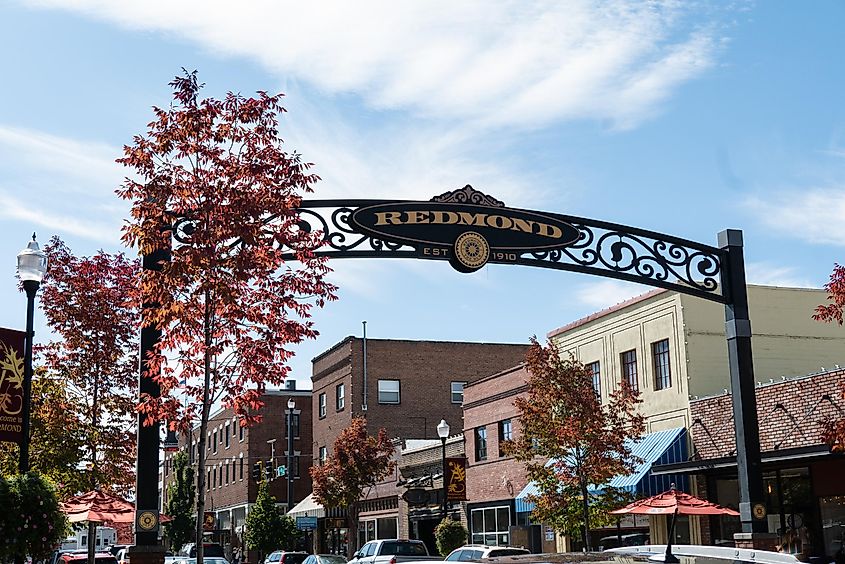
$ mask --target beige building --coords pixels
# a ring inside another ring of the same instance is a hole
[[[617,388],[622,378],[626,378],[641,392],[642,412],[647,418],[647,432],[691,426],[689,400],[696,397],[714,395],[730,388],[723,305],[673,291],[660,289],[652,291],[554,330],[547,335],[564,352],[568,352],[597,373],[596,384],[604,401]],[[748,285],[755,378],[760,383],[845,364],[845,328],[832,324],[821,323],[812,319],[813,309],[827,300],[824,290]]]

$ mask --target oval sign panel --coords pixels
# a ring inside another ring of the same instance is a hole
[[[384,203],[359,208],[350,216],[350,222],[356,230],[381,240],[406,244],[417,247],[432,247],[432,257],[442,258],[447,256],[454,267],[463,272],[471,272],[479,269],[490,259],[500,262],[516,259],[516,253],[531,251],[545,251],[569,246],[578,240],[579,232],[573,225],[555,218],[529,211],[467,203],[443,202],[432,201]]]
[[[423,505],[428,503],[430,494],[428,490],[420,488],[413,488],[407,490],[401,497],[410,505]]]

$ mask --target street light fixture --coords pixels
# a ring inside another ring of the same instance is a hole
[[[450,432],[450,425],[442,418],[440,422],[437,426],[437,433],[440,438],[442,447],[442,509],[443,519],[445,519],[447,515],[447,509],[448,487],[447,478],[446,455],[446,441]]]
[[[288,441],[287,452],[287,469],[286,473],[287,479],[287,496],[288,512],[293,508],[293,470],[292,466],[293,448],[293,431],[292,427],[293,417],[293,411],[296,405],[293,398],[289,398],[287,404],[288,411],[287,426]]]
[[[22,413],[23,422],[22,431],[22,440],[19,453],[19,470],[21,474],[26,473],[29,469],[29,448],[32,370],[32,343],[34,335],[34,303],[36,295],[47,269],[47,255],[39,249],[35,233],[33,233],[32,239],[24,250],[17,255],[17,272],[27,296],[27,308],[24,362],[23,400]]]

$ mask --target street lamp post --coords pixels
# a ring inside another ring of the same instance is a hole
[[[293,470],[292,465],[294,442],[292,425],[293,419],[293,413],[295,406],[295,402],[293,398],[289,398],[287,404],[288,411],[287,424],[287,433],[288,437],[287,448],[287,469],[286,473],[287,479],[287,495],[288,513],[293,507]]]
[[[441,441],[442,449],[442,509],[443,519],[445,519],[447,515],[448,484],[447,479],[446,454],[446,441],[449,435],[450,427],[444,418],[440,422],[437,426],[437,432]]]
[[[32,346],[34,335],[34,307],[35,297],[47,268],[47,258],[45,253],[39,249],[34,232],[31,240],[23,251],[17,255],[17,271],[27,296],[26,336],[25,340],[23,396],[22,417],[23,421],[22,430],[22,439],[19,454],[19,470],[21,474],[29,471],[30,412],[31,408],[32,362]]]

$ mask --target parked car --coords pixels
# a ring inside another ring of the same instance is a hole
[[[531,552],[523,547],[496,546],[480,545],[467,545],[454,550],[443,560],[450,561],[461,561],[480,560],[497,557],[523,555]]]
[[[221,557],[208,557],[204,556],[203,559],[204,564],[230,564],[225,558]],[[197,560],[196,558],[191,558],[181,557],[180,559],[176,560],[176,564],[196,564]]]
[[[368,542],[357,551],[349,562],[356,564],[393,564],[425,560],[443,560],[429,555],[425,542],[418,540],[396,539],[382,539]]]
[[[128,547],[128,545],[122,544],[117,544],[110,547],[109,546],[108,552],[109,552],[116,557],[117,557],[119,552],[123,549],[129,548]]]
[[[335,554],[311,554],[304,560],[303,564],[347,564],[347,560],[344,556]]]
[[[70,553],[66,553],[60,556],[58,560],[59,564],[85,564],[88,558],[87,553],[81,554],[77,552]],[[95,564],[117,564],[117,559],[111,554],[107,552],[97,552],[95,555]]]
[[[274,551],[267,556],[264,561],[264,564],[303,564],[303,562],[309,555],[308,553],[299,551]]]
[[[217,543],[203,543],[203,552],[204,560],[207,558],[213,557],[225,559],[223,547]],[[187,559],[196,558],[196,543],[188,543],[183,546],[178,555],[182,557],[181,560]]]

